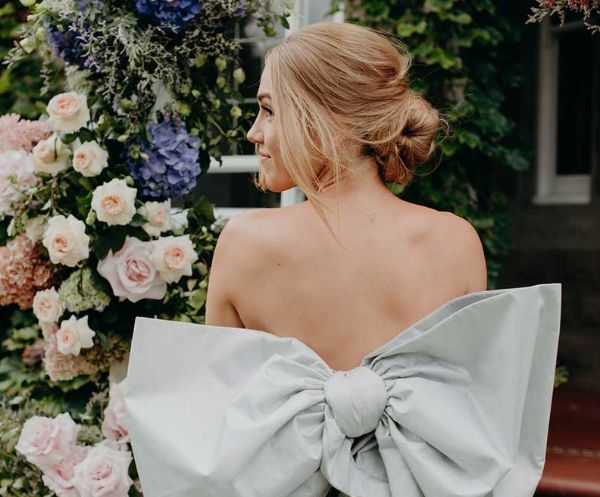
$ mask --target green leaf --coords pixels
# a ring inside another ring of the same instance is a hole
[[[423,6],[423,12],[440,12],[450,10],[453,6],[454,0],[426,0]]]
[[[188,301],[188,305],[192,308],[194,312],[198,312],[206,302],[206,290],[202,288],[199,288],[189,293]]]
[[[472,17],[466,12],[461,12],[461,13],[457,15],[453,14],[449,14],[449,19],[457,23],[458,24],[463,24],[461,25],[470,24],[472,21]]]
[[[521,172],[529,170],[531,164],[519,151],[515,150],[510,150],[506,156],[506,160],[510,167],[515,171]]]
[[[61,137],[61,141],[66,144],[70,144],[74,142],[77,138],[78,137],[78,133],[69,133],[71,134],[66,134]]]
[[[87,190],[93,190],[94,188],[91,181],[88,177],[84,176],[80,176],[78,180],[78,183]]]
[[[423,18],[419,23],[415,24],[401,23],[396,24],[396,34],[401,37],[408,37],[416,33],[422,34],[426,31],[427,23]]]
[[[127,234],[127,226],[114,226],[108,231],[110,232],[105,235],[108,239],[109,248],[115,253],[123,247]]]
[[[86,128],[84,128],[79,131],[79,136],[80,140],[82,143],[87,142],[94,141],[95,137],[92,131]]]

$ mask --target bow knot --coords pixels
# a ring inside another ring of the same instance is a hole
[[[326,381],[324,387],[325,399],[332,411],[335,420],[342,433],[349,437],[357,437],[373,431],[376,427],[388,402],[388,393],[382,378],[370,368],[363,366],[346,371],[336,371]]]

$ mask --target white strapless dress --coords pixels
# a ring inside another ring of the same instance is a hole
[[[201,325],[142,317],[136,318],[127,376],[126,409],[131,444],[145,497],[323,497],[336,494],[352,497],[532,497],[540,478],[544,464],[561,315],[561,283],[474,292],[452,299],[365,357],[358,368],[337,372],[301,340],[249,329]]]

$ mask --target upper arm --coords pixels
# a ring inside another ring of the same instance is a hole
[[[227,221],[218,238],[214,252],[209,274],[206,304],[206,316],[205,323],[208,325],[234,327],[245,327],[234,304],[238,281],[243,277],[242,271],[241,256],[244,252],[245,238],[245,231],[243,215],[237,215]]]
[[[465,283],[465,293],[477,292],[487,289],[487,268],[483,245],[478,233],[471,223],[467,220],[450,212],[447,212],[448,227],[448,232],[446,238],[452,250],[452,260],[455,261],[457,271],[461,278]]]

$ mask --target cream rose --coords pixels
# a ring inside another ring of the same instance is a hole
[[[183,275],[190,276],[192,273],[192,264],[199,258],[188,235],[171,236],[160,238],[152,243],[153,247],[152,259],[163,280],[169,283],[178,281]]]
[[[57,135],[54,135],[49,138],[41,141],[36,144],[32,151],[33,164],[36,172],[46,173],[54,176],[60,172],[68,168],[70,164],[70,148],[63,143]]]
[[[96,213],[98,220],[105,222],[110,225],[126,225],[131,221],[136,212],[135,201],[137,189],[127,185],[126,180],[115,178],[99,186],[94,190],[91,203],[91,207]]]
[[[39,322],[49,323],[56,322],[64,312],[65,308],[55,288],[52,288],[39,291],[35,294],[33,301],[33,311]]]
[[[77,453],[76,439],[80,428],[72,419],[68,413],[62,413],[53,418],[34,416],[28,419],[24,424],[15,450],[22,454],[28,461],[45,471],[58,467],[66,459]]]
[[[94,346],[92,338],[96,333],[88,327],[88,315],[78,319],[73,315],[68,319],[61,322],[60,327],[56,333],[57,349],[60,353],[64,355],[68,354],[79,355],[82,348],[89,348]]]
[[[75,467],[75,473],[71,481],[80,493],[81,497],[127,497],[129,489],[133,482],[128,473],[130,464],[132,460],[132,455],[130,451],[113,449],[107,442],[103,441],[97,444],[89,450],[87,457]]]
[[[171,229],[170,216],[171,200],[169,199],[163,202],[151,201],[145,202],[143,206],[138,209],[138,212],[148,221],[141,227],[151,236],[160,236],[161,232],[168,231]]]
[[[51,218],[48,222],[42,240],[43,245],[47,248],[51,262],[55,264],[59,263],[71,267],[75,267],[79,261],[89,258],[89,246],[90,238],[85,232],[85,224],[70,214],[66,219],[63,215],[58,215]]]
[[[75,149],[72,162],[73,168],[84,176],[89,177],[97,176],[104,168],[108,166],[108,152],[101,147],[97,142],[92,141],[90,142],[86,142]]]
[[[74,93],[76,92],[68,92],[54,96],[49,102],[47,106],[47,113],[49,114],[48,125],[55,131],[61,133],[71,133],[77,131],[86,125],[90,118],[90,114],[85,95]]]
[[[127,237],[123,246],[118,252],[114,253],[110,250],[108,256],[99,262],[97,268],[98,272],[109,281],[115,296],[126,298],[132,302],[136,302],[142,299],[163,299],[167,289],[166,284],[158,272],[152,259],[152,246],[149,242],[145,242],[133,237]]]

